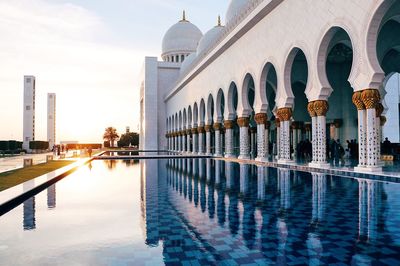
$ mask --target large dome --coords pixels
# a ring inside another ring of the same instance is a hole
[[[164,58],[167,56],[184,55],[186,56],[191,53],[196,51],[199,42],[203,35],[199,28],[185,19],[185,16],[182,20],[172,26],[166,33],[163,39],[162,46],[162,57]]]
[[[202,38],[199,43],[197,50],[197,56],[201,55],[202,54],[211,46],[216,42],[221,35],[223,31],[224,27],[219,24],[207,32]]]
[[[231,0],[226,15],[226,24],[227,24],[240,14],[251,0]]]

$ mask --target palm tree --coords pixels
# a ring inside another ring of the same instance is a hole
[[[115,146],[113,145],[115,140],[119,139],[119,136],[115,128],[111,127],[107,127],[103,136],[103,139],[110,142],[110,147],[111,147]]]

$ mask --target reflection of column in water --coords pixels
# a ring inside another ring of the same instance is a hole
[[[358,180],[359,184],[359,239],[364,241],[367,236],[367,207],[368,201],[367,184],[366,180],[360,179]]]
[[[326,187],[326,175],[321,173],[312,173],[312,218],[313,222],[322,221],[324,217],[325,213],[325,209]]]
[[[187,172],[181,172],[181,174],[183,178],[183,191],[184,197],[186,200],[187,194],[187,189],[188,177],[186,173]]]
[[[206,208],[206,185],[204,180],[200,182],[200,203],[202,212],[205,212]]]
[[[213,184],[209,184],[207,187],[208,193],[208,206],[209,218],[212,219],[214,218],[215,212],[215,195],[214,186]]]
[[[187,171],[189,175],[192,174],[192,166],[193,162],[192,164],[192,159],[187,159]]]
[[[238,231],[239,227],[239,219],[238,200],[238,196],[233,193],[229,193],[229,208],[228,213],[229,225],[230,231],[232,235],[236,235]]]
[[[359,179],[359,235],[361,240],[368,240],[372,242],[376,241],[377,237],[378,223],[380,207],[380,196],[382,183],[376,181],[370,180],[365,180]]]
[[[193,176],[197,176],[198,174],[198,167],[199,163],[198,159],[193,159]]]
[[[221,162],[222,161],[219,160],[215,161],[215,182],[217,185],[220,184],[221,180]]]
[[[177,173],[179,181],[179,191],[180,195],[182,195],[183,189],[183,177],[182,170],[181,172],[178,168]]]
[[[186,172],[186,159],[182,159],[181,162],[182,160],[181,166],[182,164],[181,170],[184,172]]]
[[[226,215],[225,196],[225,188],[221,183],[221,186],[219,190],[218,190],[217,209],[218,222],[221,226],[224,225],[226,219]]]
[[[377,237],[378,217],[380,208],[380,195],[381,187],[382,183],[370,180],[368,182],[367,180],[368,186],[368,238],[370,241],[374,241],[378,238]]]
[[[244,209],[242,225],[243,227],[243,237],[245,241],[247,247],[251,249],[254,245],[255,239],[256,225],[255,216],[254,211],[255,213],[255,207],[252,201],[245,201],[244,204]]]
[[[32,230],[36,228],[35,209],[35,197],[33,196],[25,201],[23,204],[23,226],[24,230]],[[26,192],[34,188],[35,184],[33,179],[29,181],[24,183],[23,186],[23,191]]]
[[[323,248],[322,243],[318,234],[311,232],[309,234],[308,232],[308,237],[306,242],[308,251],[309,260],[309,265],[322,265],[321,258],[323,255]]]
[[[248,188],[249,184],[248,185],[249,177],[249,165],[245,164],[240,164],[240,193],[246,194],[248,192]]]
[[[261,166],[257,166],[257,199],[260,200],[264,200],[265,198],[265,182],[268,175],[268,168]]]
[[[226,162],[225,167],[226,185],[227,189],[231,189],[233,186],[234,179],[233,174],[233,163],[231,162]]]
[[[291,204],[291,198],[290,175],[290,171],[287,169],[278,169],[278,178],[280,193],[281,208],[285,209],[286,210],[290,208]]]
[[[286,222],[283,218],[278,218],[277,223],[278,238],[279,242],[278,241],[277,256],[277,265],[286,265],[286,257],[285,252],[287,240],[288,232],[288,230]]]
[[[56,184],[54,184],[47,188],[47,205],[49,209],[54,209],[56,206]]]
[[[193,196],[193,179],[192,177],[188,175],[187,177],[188,179],[188,197],[190,202],[192,202]]]
[[[196,207],[198,206],[199,200],[199,180],[198,178],[194,178],[194,202]]]
[[[199,175],[200,179],[204,178],[205,176],[205,164],[206,164],[204,159],[202,158],[200,159],[199,160]]]
[[[206,159],[206,179],[208,183],[211,179],[211,159]]]

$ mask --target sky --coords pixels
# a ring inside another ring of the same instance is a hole
[[[145,56],[160,56],[162,39],[165,32],[182,17],[182,10],[186,10],[188,20],[198,26],[204,33],[216,25],[218,14],[224,19],[229,0],[99,0],[0,0],[0,129],[0,140],[22,140],[23,75],[34,75],[36,79],[36,140],[47,140],[47,93],[57,93],[56,123],[57,127],[57,141],[102,142],[102,135],[106,127],[112,126],[122,133],[127,125],[134,131],[138,131],[139,121],[139,75]]]

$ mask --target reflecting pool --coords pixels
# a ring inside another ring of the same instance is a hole
[[[95,161],[79,170],[33,197],[0,218],[0,265],[164,265],[220,265],[256,265],[275,264],[282,265],[307,264],[400,265],[400,184],[353,178],[333,176],[317,173],[294,172],[289,170],[233,163],[210,159],[168,159],[170,160],[110,161]],[[26,189],[33,185],[28,183]]]

